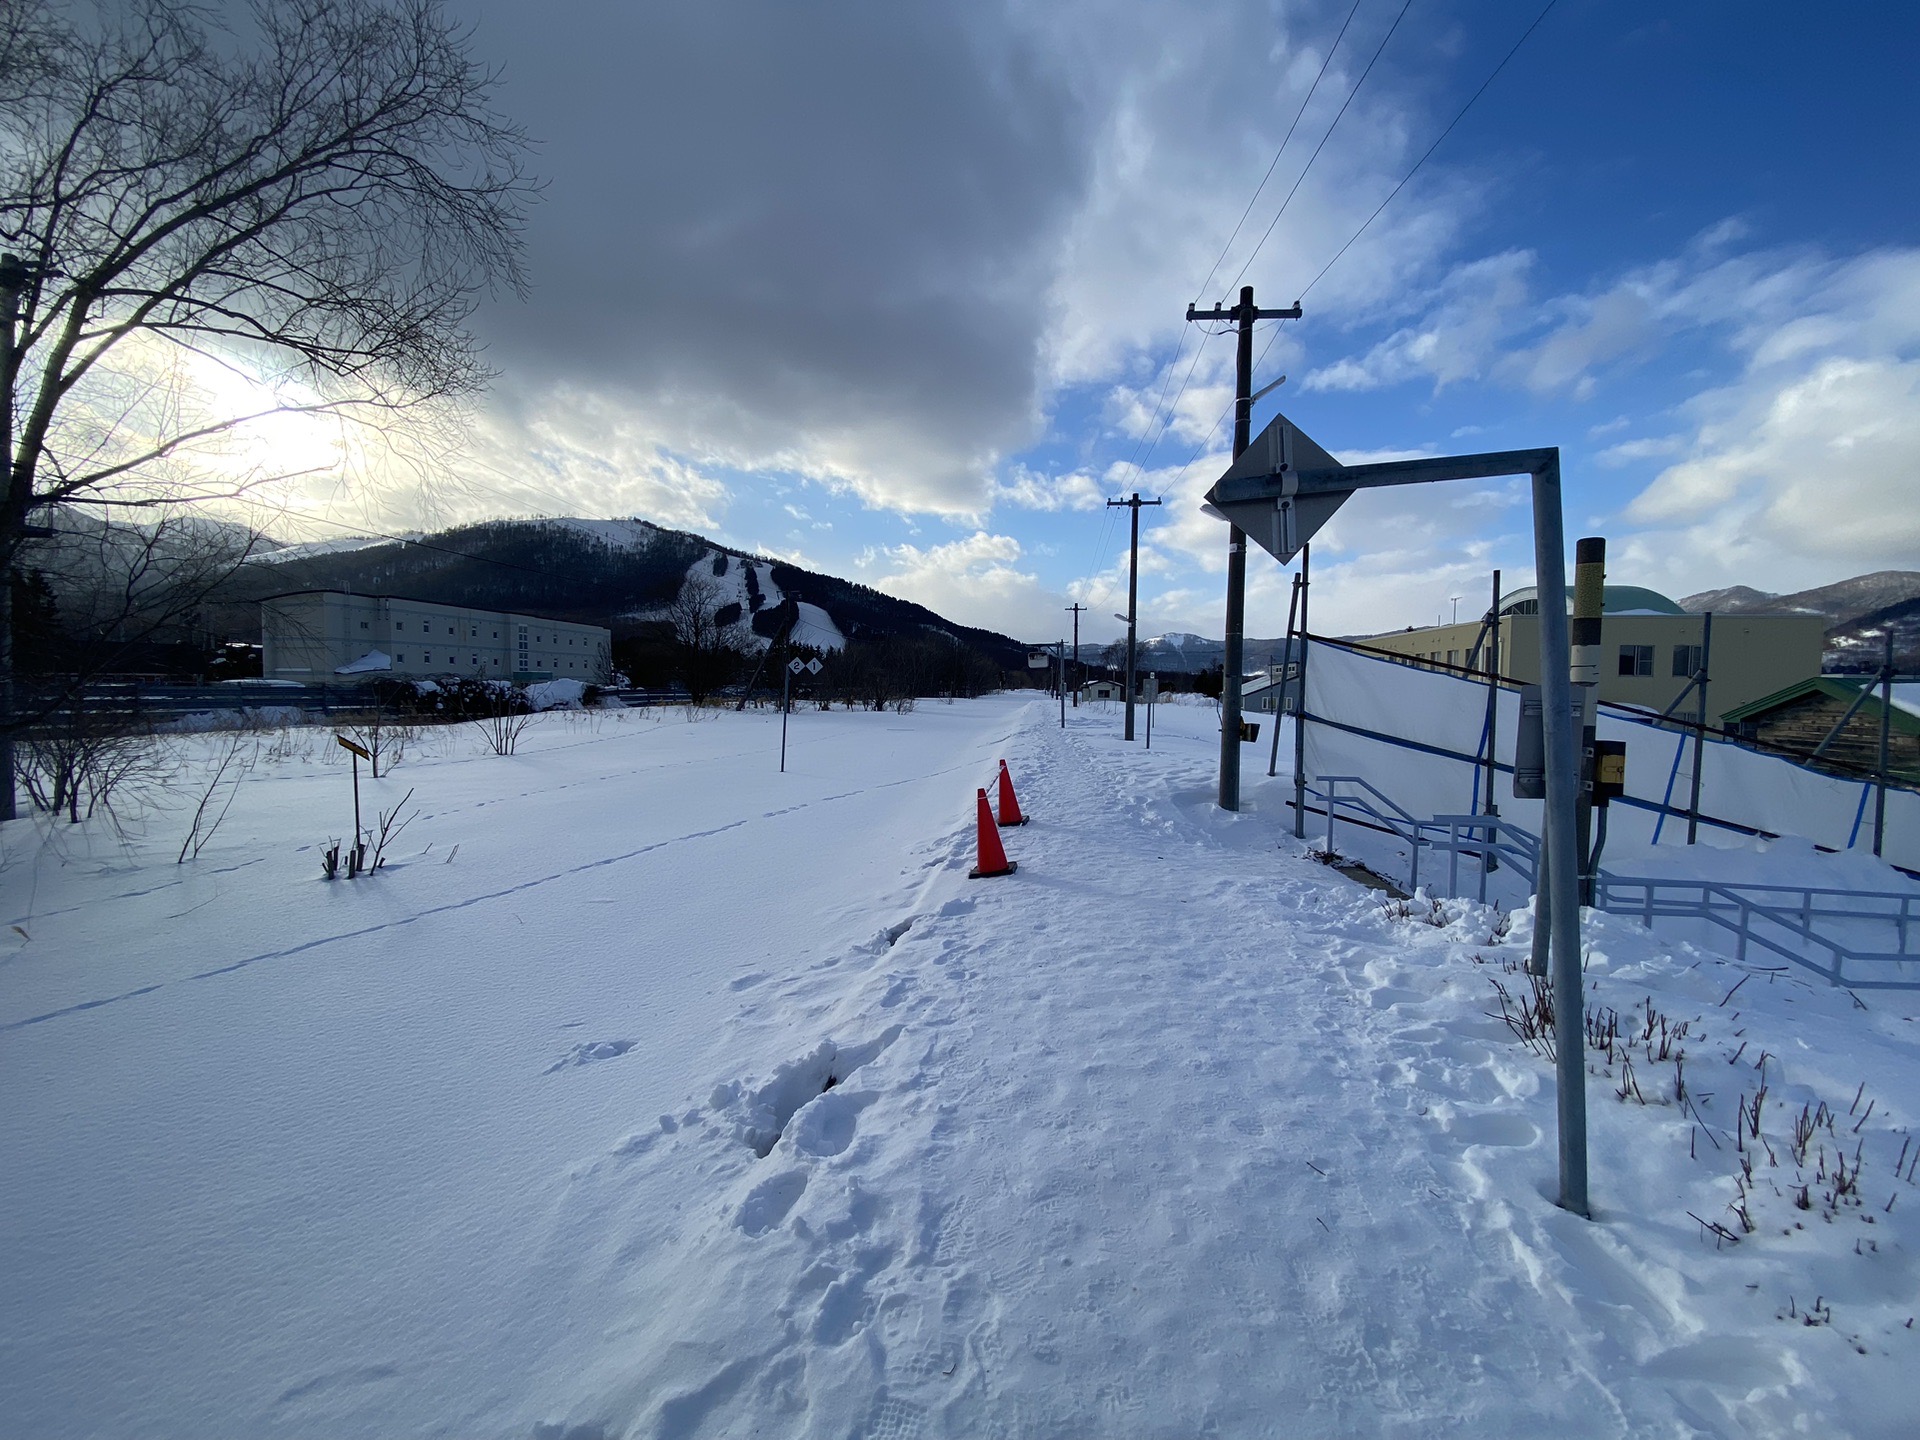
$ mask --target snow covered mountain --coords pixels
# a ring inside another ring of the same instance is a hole
[[[1023,668],[1028,647],[1010,637],[952,622],[924,607],[847,580],[734,549],[692,533],[668,529],[636,517],[610,520],[563,517],[482,522],[422,536],[283,547],[260,558],[225,593],[237,616],[263,596],[303,589],[340,589],[407,596],[444,603],[526,612],[609,626],[617,638],[657,619],[691,574],[712,579],[724,624],[738,618],[763,642],[778,634],[797,610],[797,639],[829,650],[851,641],[936,633],[953,637],[987,655],[1004,668]]]

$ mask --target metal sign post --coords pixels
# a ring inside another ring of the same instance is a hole
[[[362,832],[360,796],[358,781],[358,759],[363,758],[371,759],[371,751],[341,734],[336,733],[336,744],[350,752],[352,771],[355,821],[355,845],[358,846]]]
[[[793,676],[804,672],[817,675],[823,666],[817,658],[803,661],[796,657],[787,662],[783,676],[782,727],[780,762],[780,773],[784,773],[787,744],[788,718],[791,712],[791,683]]]
[[[1276,417],[1207,493],[1207,508],[1286,564],[1356,489],[1527,474],[1532,487],[1546,762],[1546,820],[1537,890],[1550,899],[1550,962],[1555,1021],[1561,1207],[1588,1216],[1584,1027],[1575,813],[1578,773],[1572,701],[1560,465],[1558,448],[1435,457],[1343,467],[1283,415]]]

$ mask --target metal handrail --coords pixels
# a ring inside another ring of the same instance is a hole
[[[1306,787],[1308,792],[1325,801],[1327,818],[1326,850],[1332,854],[1336,811],[1342,805],[1374,820],[1397,837],[1409,842],[1411,853],[1411,872],[1410,889],[1418,891],[1420,847],[1435,843],[1422,836],[1426,823],[1419,820],[1361,776],[1319,776],[1317,785]],[[1341,795],[1337,788],[1343,784],[1356,785],[1387,808],[1384,812],[1364,798]]]
[[[1920,989],[1920,976],[1910,979],[1851,978],[1845,973],[1848,961],[1870,966],[1902,962],[1920,967],[1920,954],[1909,948],[1920,913],[1920,893],[1759,882],[1752,883],[1629,875],[1601,869],[1595,875],[1595,908],[1638,916],[1650,929],[1655,918],[1697,919],[1727,931],[1735,937],[1735,958],[1744,959],[1751,944],[1821,975],[1834,984],[1861,988]],[[1503,817],[1483,815],[1441,815],[1416,824],[1419,830],[1445,831],[1446,838],[1423,842],[1450,852],[1448,894],[1458,894],[1461,853],[1480,859],[1479,899],[1486,901],[1487,854],[1498,854],[1532,883],[1540,845],[1537,835]],[[1891,924],[1897,937],[1895,950],[1867,950],[1814,927],[1815,920]],[[1823,951],[1832,958],[1824,965],[1803,950]]]

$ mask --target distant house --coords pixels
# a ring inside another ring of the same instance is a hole
[[[1093,679],[1082,685],[1081,694],[1082,700],[1123,700],[1125,693],[1125,688],[1122,682],[1105,679]]]
[[[1838,766],[1867,773],[1877,770],[1883,708],[1877,683],[1863,677],[1820,676],[1787,687],[1725,713],[1727,730],[1768,745],[1809,755],[1832,736],[1820,755]],[[1889,775],[1912,782],[1920,782],[1920,683],[1894,684],[1892,709],[1888,714]],[[1834,734],[1843,717],[1847,724]]]
[[[525,682],[568,678],[603,684],[611,674],[609,629],[517,613],[476,609],[390,596],[367,596],[335,591],[303,591],[269,597],[261,602],[264,678],[319,685],[359,683],[380,676],[413,678],[474,677]]]
[[[1287,702],[1288,689],[1297,672],[1297,666],[1272,665],[1265,673],[1244,678],[1242,692],[1242,710],[1248,713],[1279,713],[1283,704]]]

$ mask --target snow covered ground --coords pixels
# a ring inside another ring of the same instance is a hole
[[[320,880],[319,849],[351,827],[345,757],[322,730],[273,737],[199,859],[173,863],[217,736],[178,739],[189,769],[123,841],[104,824],[6,827],[0,986],[0,1430],[16,1435],[548,1437],[1068,1435],[1909,1436],[1916,1425],[1904,1368],[1920,1359],[1913,1186],[1917,995],[1835,993],[1796,972],[1735,963],[1604,915],[1589,927],[1592,1013],[1617,1017],[1617,1039],[1590,1054],[1595,1222],[1555,1209],[1552,1068],[1502,1021],[1499,988],[1522,1002],[1528,920],[1466,905],[1392,904],[1306,858],[1251,746],[1246,810],[1214,809],[1212,709],[1162,706],[1150,752],[1118,741],[1118,711],[1005,697],[894,714],[797,712],[779,776],[777,716],[555,713],[537,719],[511,758],[479,753],[477,730],[441,732],[363,794],[366,810],[417,810],[385,870],[356,882]],[[1033,823],[1003,832],[1017,875],[971,882],[973,795],[1006,757]],[[1762,1088],[1757,1137],[1736,1118]]]

